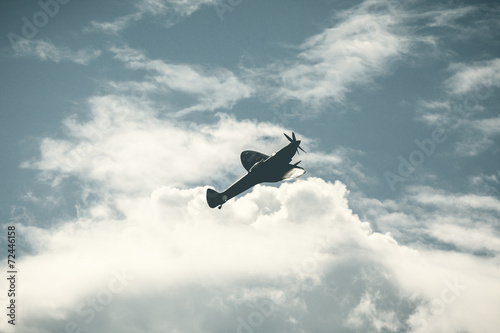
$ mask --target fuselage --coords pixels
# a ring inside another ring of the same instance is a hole
[[[273,165],[283,164],[284,165],[290,163],[296,152],[298,144],[297,144],[293,142],[287,145],[271,155],[265,160],[261,162],[266,164]]]
[[[253,177],[257,177],[260,181],[258,182],[276,182],[280,181],[283,174],[285,168],[287,168],[290,162],[295,154],[297,148],[295,143],[291,143],[271,155],[266,159],[256,163],[249,171],[248,176]]]
[[[293,139],[285,134],[290,143],[271,155],[267,156],[261,153],[253,151],[246,151],[242,152],[241,157],[242,164],[248,172],[225,190],[219,193],[211,189],[207,189],[207,201],[209,206],[213,208],[217,206],[220,208],[226,201],[247,190],[257,184],[265,182],[277,182],[292,179],[300,176],[305,173],[304,169],[297,166],[298,163],[291,165],[290,163],[295,154],[300,147],[300,140],[296,140],[292,132]]]

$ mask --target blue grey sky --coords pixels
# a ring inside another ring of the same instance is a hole
[[[4,231],[12,224],[18,229],[19,302],[17,330],[28,332],[498,332],[500,324],[494,310],[500,307],[499,93],[500,81],[500,7],[495,1],[470,1],[200,0],[81,1],[70,0],[9,1],[0,3],[0,84],[2,176],[0,215]],[[238,154],[248,148],[270,154],[288,143],[282,133],[294,131],[308,153],[295,157],[308,172],[300,179],[282,184],[261,184],[215,211],[207,207],[204,194],[208,186],[221,191],[244,173]],[[0,285],[0,302],[8,302],[5,285]],[[1,331],[16,331],[2,319]]]

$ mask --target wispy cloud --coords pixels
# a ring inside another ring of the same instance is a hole
[[[170,26],[176,23],[183,18],[190,15],[204,6],[218,3],[221,0],[143,0],[136,3],[134,7],[135,11],[132,13],[118,17],[111,21],[105,22],[91,21],[90,26],[85,29],[86,32],[93,32],[98,31],[110,34],[118,34],[129,27],[135,22],[141,20],[146,16],[164,16],[163,23],[166,26]]]
[[[91,21],[90,26],[84,29],[85,32],[95,32],[100,31],[109,34],[117,34],[122,31],[129,27],[132,23],[141,19],[143,15],[140,13],[135,13],[127,15],[115,18],[113,21],[107,22],[103,22]]]
[[[360,196],[355,196],[353,200],[355,207],[362,208],[364,218],[371,220],[378,227],[374,229],[389,231],[399,241],[404,244],[411,244],[426,247],[435,243],[433,239],[428,239],[429,235],[449,244],[446,248],[450,251],[456,250],[468,252],[478,249],[479,245],[462,247],[468,244],[467,240],[459,237],[459,235],[465,236],[467,230],[478,229],[478,237],[486,237],[491,243],[486,242],[482,243],[482,249],[496,253],[499,249],[495,240],[496,236],[487,237],[487,230],[498,230],[497,223],[500,213],[500,202],[494,195],[482,194],[477,194],[477,190],[473,188],[469,193],[455,193],[434,187],[413,185],[407,188],[398,199],[381,201]],[[439,235],[436,230],[450,229],[449,225],[456,226],[456,239],[450,234],[443,233]]]
[[[164,14],[169,11],[173,11],[183,16],[187,16],[192,14],[203,6],[208,5],[212,5],[216,3],[221,2],[220,0],[143,0],[137,4],[137,8],[141,11],[153,14]]]
[[[324,29],[321,33],[309,38],[297,48],[301,51],[294,60],[276,63],[266,68],[266,73],[271,76],[278,88],[273,90],[273,97],[281,102],[291,99],[296,99],[308,105],[321,108],[332,103],[345,103],[347,94],[356,86],[365,86],[374,83],[377,78],[390,73],[397,61],[417,56],[422,52],[418,46],[425,45],[435,49],[437,45],[437,36],[420,30],[423,25],[427,27],[455,27],[457,20],[476,12],[478,8],[471,6],[450,9],[446,7],[430,9],[412,6],[413,2],[403,3],[388,3],[376,0],[367,1],[335,15],[335,26]]]
[[[62,61],[69,61],[84,65],[88,65],[93,60],[99,57],[101,54],[101,50],[85,49],[75,51],[63,46],[56,46],[49,41],[21,39],[13,45],[15,52],[15,56],[20,57],[34,57],[44,61],[52,61],[58,63]]]
[[[444,84],[449,93],[457,95],[464,95],[472,92],[479,94],[485,93],[484,88],[489,90],[500,86],[500,58],[495,58],[493,59],[474,62],[470,64],[462,63],[455,63],[450,65],[448,70],[452,73],[452,76],[445,81]]]
[[[176,91],[182,93],[188,94],[196,99],[197,103],[180,111],[181,115],[187,113],[194,111],[215,110],[221,108],[230,108],[238,101],[250,97],[255,89],[240,80],[235,74],[228,70],[223,68],[219,68],[207,69],[200,66],[193,66],[185,64],[170,64],[158,59],[154,60],[149,58],[140,51],[129,48],[124,48],[112,47],[111,50],[115,54],[115,58],[125,63],[126,67],[136,70],[145,70],[150,73],[149,79],[161,89]]]
[[[424,2],[409,1],[408,4],[412,3],[414,5],[409,7],[405,16],[405,20],[409,29],[418,35],[427,36],[433,40],[437,44],[443,46],[445,42],[450,40],[459,41],[478,39],[486,40],[490,43],[496,43],[495,39],[498,37],[498,19],[500,16],[500,8],[497,4],[480,2],[469,5],[462,3],[455,3],[450,7],[450,3]],[[447,55],[446,49],[442,49],[437,52],[443,55]]]
[[[421,204],[434,206],[444,208],[466,210],[470,211],[472,209],[487,210],[491,210],[499,214],[500,214],[500,200],[490,196],[482,196],[473,194],[469,195],[455,195],[442,191],[438,191],[429,187],[416,187],[411,189],[410,194],[411,192],[412,199]]]
[[[473,6],[464,6],[453,8],[448,7],[450,6],[441,6],[440,4],[436,4],[437,6],[442,8],[433,9],[423,12],[419,15],[418,15],[420,19],[428,19],[426,26],[431,27],[447,27],[456,29],[460,29],[464,26],[456,22],[457,20],[465,17],[470,14],[477,12],[480,8]]]
[[[270,75],[276,87],[272,90],[274,99],[283,102],[289,99],[296,99],[305,104],[320,108],[331,103],[342,103],[346,100],[346,96],[355,85],[365,85],[371,82],[377,77],[388,73],[392,63],[408,51],[410,47],[410,40],[405,36],[398,33],[398,27],[401,23],[398,15],[390,15],[386,8],[379,8],[379,4],[368,1],[360,5],[336,15],[336,25],[325,29],[320,33],[307,39],[298,47],[299,52],[295,59],[276,63],[270,66],[263,71],[266,75]]]
[[[341,178],[343,182],[351,188],[355,189],[359,188],[363,185],[370,184],[374,184],[376,181],[374,177],[369,173],[363,165],[357,161],[357,157],[365,154],[361,151],[340,146],[329,153],[314,151],[307,155],[307,163],[316,175],[327,177],[330,175],[334,175]]]
[[[500,234],[491,226],[467,226],[467,227],[450,224],[435,224],[430,229],[428,234],[435,238],[447,243],[452,244],[462,249],[465,249],[469,251],[474,251],[480,254],[490,255],[493,253],[500,253]]]
[[[443,128],[449,132],[459,131],[458,135],[460,139],[456,144],[456,153],[466,156],[474,156],[492,148],[495,142],[494,137],[500,133],[497,129],[498,118],[490,100],[495,100],[495,91],[500,85],[500,59],[494,58],[489,60],[475,61],[468,63],[453,63],[445,70],[450,76],[442,82],[441,87],[443,97],[438,100],[427,101],[421,100],[418,105],[417,118],[431,126]]]

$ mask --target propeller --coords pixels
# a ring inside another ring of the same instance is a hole
[[[293,143],[296,143],[297,145],[297,149],[296,151],[298,155],[299,153],[299,149],[305,153],[308,153],[305,150],[300,147],[300,145],[301,141],[296,139],[294,132],[292,132],[292,138],[285,133],[283,133],[288,140]]]

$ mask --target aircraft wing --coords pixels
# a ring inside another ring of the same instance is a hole
[[[281,177],[280,181],[288,180],[300,177],[301,176],[306,173],[305,169],[302,168],[294,165],[289,164],[289,168],[286,171]]]
[[[260,161],[267,159],[269,156],[256,151],[247,150],[242,152],[240,156],[242,164],[247,171],[249,171],[254,164]]]

